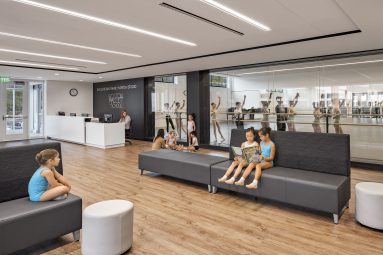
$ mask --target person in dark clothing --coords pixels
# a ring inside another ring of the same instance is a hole
[[[278,104],[275,109],[277,116],[277,130],[280,131],[286,131],[287,110],[287,108],[283,106],[283,102],[281,96],[276,97],[276,98]]]

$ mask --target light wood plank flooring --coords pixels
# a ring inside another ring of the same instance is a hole
[[[338,225],[333,224],[331,215],[310,211],[273,202],[261,200],[256,200],[229,192],[222,192],[211,194],[207,192],[207,187],[147,172],[141,177],[137,168],[138,153],[150,149],[150,142],[133,141],[133,146],[106,150],[65,143],[63,143],[64,174],[71,181],[73,193],[83,198],[84,207],[96,202],[109,199],[126,199],[132,201],[135,207],[134,222],[134,235],[133,248],[126,254],[159,254],[163,255],[176,254],[188,255],[201,254],[359,254],[383,254],[383,232],[366,228],[355,222],[355,206],[354,187],[356,183],[363,181],[374,181],[383,182],[383,172],[358,169],[352,169],[352,197],[350,203],[350,208],[346,210]],[[27,250],[25,254],[81,254],[80,242],[72,242],[71,234]],[[201,150],[201,153],[225,155],[226,153]]]

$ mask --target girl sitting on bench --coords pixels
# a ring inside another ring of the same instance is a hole
[[[218,179],[218,182],[224,182],[228,184],[234,184],[234,183],[236,179],[240,174],[242,169],[247,166],[247,162],[245,160],[236,157],[233,162],[229,168],[226,172],[224,176]],[[241,148],[246,148],[254,146],[259,146],[259,144],[255,141],[256,136],[256,132],[254,128],[253,127],[246,129],[246,140],[243,144],[242,142]],[[229,177],[236,167],[237,167],[237,169],[234,174],[230,179],[228,179]]]
[[[28,189],[29,196],[31,201],[38,202],[48,201],[53,200],[61,200],[66,198],[71,188],[71,187],[67,180],[59,173],[54,169],[59,165],[60,161],[59,154],[57,150],[51,149],[47,149],[40,152],[36,155],[36,160],[39,164],[40,168],[35,171],[29,182]]]
[[[256,163],[254,162],[250,163],[244,172],[242,176],[238,182],[236,182],[236,185],[243,186],[246,178],[250,175],[251,171],[255,168],[255,176],[253,182],[245,186],[249,189],[257,189],[258,185],[258,182],[261,177],[263,169],[267,169],[273,167],[273,162],[275,155],[275,144],[271,141],[270,137],[271,129],[269,128],[262,128],[259,133],[260,133],[261,143],[260,142],[261,150],[261,155],[259,155],[260,163]]]

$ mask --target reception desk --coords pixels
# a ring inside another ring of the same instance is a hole
[[[86,143],[85,128],[85,121],[86,117],[59,116],[52,115],[48,115],[45,119],[45,135],[49,138],[61,140],[75,143],[84,144]]]
[[[92,118],[88,117],[58,116],[48,115],[45,120],[46,122],[45,133],[48,138],[81,144],[105,149],[125,146],[125,127],[124,123],[109,123],[87,122]]]
[[[86,145],[105,149],[108,148],[122,147],[125,146],[125,123],[104,123],[86,122]]]

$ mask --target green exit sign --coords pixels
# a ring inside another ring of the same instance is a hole
[[[0,83],[6,83],[11,81],[9,77],[4,77],[0,76]]]

